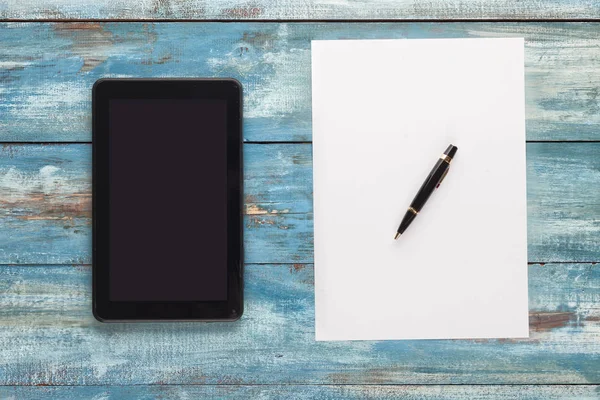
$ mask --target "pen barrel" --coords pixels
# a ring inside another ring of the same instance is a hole
[[[412,208],[418,212],[420,211],[444,176],[445,173],[449,167],[449,163],[446,161],[440,158],[436,163],[428,176],[422,185],[417,194],[413,200],[410,206]]]

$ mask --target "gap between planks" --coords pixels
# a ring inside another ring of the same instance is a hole
[[[21,145],[74,145],[85,144],[89,145],[94,144],[90,141],[15,141],[0,141],[0,145],[6,146]],[[279,145],[284,144],[312,144],[312,141],[243,141],[242,144],[253,144],[264,145],[275,144]],[[525,143],[596,143],[600,143],[600,140],[526,140]]]
[[[396,19],[392,18],[372,19],[226,19],[174,19],[164,18],[116,19],[112,18],[106,19],[80,18],[52,19],[28,19],[10,18],[0,19],[0,23],[9,23],[13,22],[22,23],[132,23],[277,23],[305,23],[326,24],[358,23],[362,24],[391,23],[441,23],[445,24],[460,23],[591,23],[600,22],[600,17],[596,18],[563,18],[559,19],[543,18],[519,18],[515,19],[505,18],[492,18],[480,19],[474,18],[452,19],[425,19],[421,18],[413,19]]]
[[[39,387],[40,389],[46,387],[61,387],[65,388],[72,387],[140,387],[148,386],[163,387],[184,387],[188,386],[192,387],[196,386],[201,387],[263,387],[296,386],[309,387],[313,386],[320,387],[358,387],[371,386],[375,387],[379,386],[396,387],[494,387],[516,387],[547,386],[551,387],[570,386],[595,387],[600,388],[600,384],[586,383],[539,383],[491,384],[480,384],[458,383],[443,384],[435,383],[428,384],[392,383],[361,383],[363,384],[347,383],[324,384],[316,383],[278,383],[274,384],[268,383],[242,383],[238,384],[232,383],[223,384],[201,383],[169,384],[171,383],[142,383],[134,384],[83,384],[79,385],[67,384],[43,384],[21,385],[6,385],[0,384],[0,387]],[[445,339],[448,340],[457,340],[455,339]]]
[[[37,263],[27,263],[23,264],[13,263],[0,264],[0,267],[33,267],[41,266],[62,267],[60,266],[69,267],[92,267],[92,264],[79,264],[67,263],[59,264]],[[589,264],[593,266],[597,265],[600,261],[548,261],[542,262],[536,261],[534,262],[527,262],[527,266],[544,266],[547,264]],[[305,265],[312,265],[315,263],[313,262],[253,262],[251,263],[244,263],[245,266],[260,265],[296,265],[300,264]]]

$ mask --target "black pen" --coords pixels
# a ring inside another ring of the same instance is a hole
[[[449,170],[450,164],[458,148],[450,144],[443,154],[442,154],[416,195],[402,220],[395,236],[395,240],[404,232],[416,217],[433,192],[442,182]]]

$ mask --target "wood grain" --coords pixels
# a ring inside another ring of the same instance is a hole
[[[292,0],[262,0],[251,2],[239,0],[193,0],[171,1],[139,0],[82,0],[75,2],[67,0],[4,0],[0,5],[0,18],[21,19],[165,19],[173,20],[186,19],[215,19],[222,20],[267,19],[287,20],[308,19],[312,20],[377,19],[399,20],[408,19],[475,19],[541,19],[599,18],[600,3],[596,0],[547,0],[543,2],[510,0],[487,1],[483,0],[462,1],[458,0],[432,0],[425,2],[414,0],[363,0],[348,2],[328,0],[323,1],[311,0],[299,2]]]
[[[0,385],[58,385],[209,384],[465,384],[600,383],[600,269],[597,264],[537,264],[529,266],[529,281],[531,326],[529,339],[509,340],[446,340],[366,342],[315,342],[314,337],[314,277],[312,264],[287,264],[283,265],[247,265],[245,273],[246,306],[244,315],[238,323],[181,323],[99,324],[91,316],[91,267],[85,266],[0,266],[0,342],[3,358],[0,370]]]
[[[87,144],[24,145],[6,145],[0,149],[0,206],[0,263],[21,264],[91,263],[91,146]],[[529,262],[600,262],[600,180],[600,143],[528,143],[527,148],[528,209]],[[311,144],[244,144],[245,164],[245,237],[246,261],[252,263],[304,263],[313,261],[312,180]],[[365,209],[356,212],[372,212],[372,205],[365,205]]]
[[[36,145],[15,146],[3,145],[0,152],[0,263],[33,263],[43,260],[47,263],[89,263],[91,258],[91,145],[56,145],[52,146]]]
[[[272,399],[290,398],[297,400],[312,399],[316,400],[345,399],[396,399],[401,398],[409,400],[462,400],[466,399],[479,400],[492,398],[502,400],[522,400],[597,399],[600,388],[596,385],[585,385],[571,386],[563,385],[541,386],[537,385],[511,386],[451,386],[429,385],[419,386],[357,385],[188,385],[155,385],[151,386],[71,386],[49,387],[0,387],[0,397],[17,400],[24,399],[66,399],[70,398],[117,399],[134,399],[147,400],[168,398],[187,399],[217,398]]]
[[[527,148],[527,192],[528,214],[528,261],[533,262],[556,261],[600,261],[600,185],[600,143],[528,143]]]
[[[331,24],[315,23],[78,23],[1,23],[0,29],[0,141],[91,141],[91,89],[93,82],[102,77],[235,77],[244,85],[244,136],[247,141],[305,141],[311,138],[310,42],[314,39],[338,39],[496,37],[525,37],[525,56],[527,139],[532,140],[600,140],[600,31],[598,23],[340,23]]]

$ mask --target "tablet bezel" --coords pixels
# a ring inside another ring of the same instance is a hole
[[[243,312],[242,187],[242,89],[239,81],[232,79],[100,79],[94,84],[92,92],[93,127],[92,136],[93,179],[92,183],[93,201],[92,235],[93,247],[93,313],[96,319],[103,322],[146,321],[231,321],[239,319]],[[227,301],[181,301],[165,302],[159,301],[116,302],[109,299],[109,189],[109,103],[110,99],[221,99],[227,101],[227,282]]]

